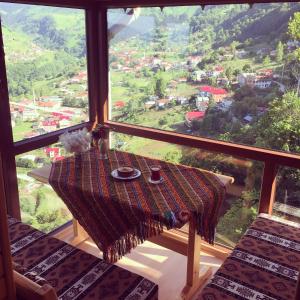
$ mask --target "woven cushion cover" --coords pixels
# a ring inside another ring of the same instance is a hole
[[[30,271],[46,279],[55,289],[59,299],[128,299],[143,299],[147,300],[158,299],[158,286],[150,281],[115,265],[107,263],[100,259],[39,231],[14,219],[9,217],[8,220],[12,255],[15,263],[23,266]]]
[[[288,300],[295,299],[297,284],[297,280],[299,276],[300,264],[300,229],[269,219],[262,217],[258,217],[248,229],[229,257],[225,261],[221,267],[214,276],[211,281],[203,290],[198,300],[234,299],[267,300],[275,299]]]

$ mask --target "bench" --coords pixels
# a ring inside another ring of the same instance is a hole
[[[62,299],[60,300],[75,299],[107,299],[111,300],[118,299],[136,299],[151,300],[158,299],[158,286],[152,282],[138,275],[112,264],[107,263],[100,259],[68,244],[50,236],[40,231],[13,218],[8,217],[9,234],[14,268],[14,276],[17,288],[18,299],[28,299],[32,300],[39,299]],[[37,277],[37,281],[31,277]]]
[[[272,300],[276,299],[287,300],[300,299],[297,289],[300,267],[300,226],[294,223],[284,221],[272,216],[260,214],[247,230],[228,258],[224,262],[207,285],[196,299],[199,300],[217,300],[221,299],[228,300],[234,299],[267,300]]]

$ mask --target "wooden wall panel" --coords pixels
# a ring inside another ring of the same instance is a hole
[[[4,299],[13,300],[15,299],[15,288],[13,278],[12,265],[10,249],[8,233],[7,215],[6,204],[6,194],[4,188],[3,176],[2,167],[3,167],[1,159],[1,154],[0,157],[0,300]]]

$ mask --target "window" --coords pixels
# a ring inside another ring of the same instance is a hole
[[[27,175],[28,172],[35,168],[41,167],[45,164],[49,164],[53,161],[63,159],[66,154],[63,148],[60,144],[54,144],[27,153],[16,156],[17,173],[19,193],[22,221],[29,224],[42,231],[49,232],[71,220],[72,216],[63,201],[58,197],[49,184],[44,184]]]
[[[83,122],[88,121],[88,99],[86,53],[85,30],[85,15],[83,10],[62,8],[54,8],[38,6],[0,3],[1,16],[3,20],[3,31],[10,102],[10,109],[14,141],[18,141],[47,133]]]
[[[274,204],[273,209],[273,214],[277,215],[286,219],[297,222],[300,222],[300,218],[299,207],[300,206],[299,199],[299,169],[290,168],[286,167],[281,167],[277,175],[276,195]]]
[[[248,5],[235,4],[229,5],[205,6],[204,11],[200,6],[153,8],[146,8],[131,10],[110,9],[108,13],[109,51],[111,106],[110,119],[119,122],[133,124],[242,144],[290,152],[299,153],[299,120],[300,64],[298,59],[300,43],[296,27],[300,7],[300,3],[269,3],[267,4],[255,4],[250,10]]]
[[[171,144],[138,137],[120,134],[112,134],[112,147],[119,150],[167,161],[204,169],[217,173],[230,176],[234,178],[234,183],[228,187],[226,197],[220,212],[220,220],[217,227],[216,242],[230,247],[234,247],[258,213],[258,205],[260,197],[263,164],[259,162],[206,151],[199,149]],[[187,232],[189,225],[185,225],[181,230]]]

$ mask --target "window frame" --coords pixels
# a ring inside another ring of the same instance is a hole
[[[106,124],[113,131],[165,142],[173,143],[245,158],[258,160],[264,162],[264,167],[259,208],[259,213],[272,213],[273,204],[276,186],[276,173],[279,165],[288,166],[300,169],[300,159],[299,155],[237,144],[181,134],[110,121],[108,119],[109,92],[108,83],[108,52],[107,29],[107,9],[113,8],[166,6],[205,5],[243,4],[247,3],[251,6],[256,3],[271,3],[296,2],[289,0],[284,1],[268,0],[240,0],[236,1],[230,0],[205,1],[185,0],[175,0],[171,4],[166,0],[157,0],[153,1],[145,0],[123,0],[119,1],[97,0],[14,0],[5,2],[38,5],[46,5],[58,7],[85,9],[86,27],[87,55],[88,75],[89,103],[90,118],[89,122],[66,128],[70,131],[85,127],[89,129],[97,122]],[[20,218],[20,214],[15,161],[15,156],[57,142],[59,135],[67,129],[64,129],[29,139],[14,143],[10,121],[9,104],[4,56],[0,55],[1,98],[3,102],[0,109],[0,123],[1,127],[0,146],[3,163],[3,169],[6,174],[5,179],[5,190],[10,200],[7,204],[9,213],[15,217]],[[0,46],[3,49],[3,41],[1,41]]]

